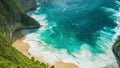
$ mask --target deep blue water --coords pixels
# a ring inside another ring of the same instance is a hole
[[[86,45],[88,46],[90,51],[94,54],[105,53],[105,50],[101,47],[105,47],[107,46],[103,44],[107,42],[112,40],[112,37],[115,33],[112,29],[116,27],[117,24],[113,21],[117,18],[116,17],[112,15],[116,12],[113,10],[118,10],[119,6],[118,8],[119,5],[118,5],[114,2],[118,0],[38,0],[39,6],[37,7],[42,7],[34,14],[45,14],[47,15],[46,19],[48,24],[47,29],[40,34],[43,34],[39,36],[40,39],[51,46],[52,46],[58,49],[66,49],[68,53],[78,52],[81,50],[81,46],[84,46],[84,44],[88,44]],[[101,32],[102,30],[103,32],[103,33]]]

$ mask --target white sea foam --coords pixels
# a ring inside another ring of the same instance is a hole
[[[118,12],[113,15],[117,17],[117,19],[115,21],[117,25],[117,26],[114,30],[116,33],[113,38],[114,38],[115,41],[118,35],[119,37],[120,33],[120,8]]]
[[[69,63],[73,63],[79,66],[79,68],[103,68],[108,65],[117,65],[115,59],[114,55],[113,54],[111,48],[112,50],[112,46],[115,41],[116,40],[118,35],[120,35],[120,11],[117,12],[113,15],[118,17],[117,18],[115,21],[117,24],[117,25],[113,31],[115,31],[115,35],[113,36],[112,40],[106,39],[110,34],[111,36],[111,33],[105,31],[108,30],[106,27],[102,28],[104,29],[98,32],[102,35],[98,38],[99,40],[100,41],[96,41],[96,44],[100,45],[100,46],[105,52],[104,54],[100,54],[96,56],[93,56],[91,52],[90,53],[88,44],[83,44],[83,46],[81,48],[80,52],[72,54],[73,55],[68,54],[66,50],[64,49],[59,50],[53,47],[49,46],[39,39],[38,40],[38,35],[40,34],[34,33],[27,34],[31,31],[29,30],[23,30],[22,32],[26,37],[26,39],[22,42],[26,42],[30,44],[30,48],[29,51],[31,55],[36,56],[42,56],[46,61],[47,62],[53,64],[58,61],[68,62]],[[31,14],[31,17],[35,18],[40,24],[42,24],[43,27],[38,30],[41,32],[45,30],[47,25],[47,21],[45,20],[46,16],[47,15],[42,14],[38,15],[35,14]],[[104,35],[105,35],[105,37],[100,37]],[[105,47],[102,46],[104,45]],[[38,9],[40,9],[39,7]]]
[[[91,53],[88,48],[90,48],[86,45],[88,44],[83,44],[85,45],[81,47],[82,50],[78,53],[74,53],[73,55],[69,55],[65,49],[59,50],[50,46],[47,46],[42,43],[38,42],[39,40],[37,39],[37,35],[33,33],[32,33],[28,35],[26,35],[26,39],[23,41],[29,43],[31,48],[29,50],[30,54],[34,56],[42,56],[46,61],[47,62],[53,64],[58,61],[68,62],[69,63],[73,63],[79,66],[79,68],[103,68],[108,65],[113,64],[116,62],[113,55],[111,50],[109,49],[107,50],[106,48],[106,54],[100,54],[99,56],[93,57]],[[23,33],[27,31],[25,30],[21,32],[23,32]]]
[[[30,54],[34,56],[40,56],[45,57],[43,58],[47,61],[46,62],[53,64],[58,61],[68,62],[69,63],[73,63],[79,66],[79,68],[102,68],[108,65],[113,64],[115,63],[115,59],[112,53],[111,49],[106,49],[106,54],[101,54],[98,56],[93,58],[92,55],[87,46],[87,44],[80,48],[83,49],[78,53],[74,53],[73,55],[69,55],[66,51],[67,50],[58,50],[50,46],[47,46],[42,43],[40,43],[40,41],[37,37],[38,35],[34,33],[32,33],[27,35],[26,34],[26,39],[23,41],[29,43],[31,48],[29,50]],[[24,34],[29,30],[25,30],[21,32],[25,33]],[[109,45],[108,43],[107,45]]]

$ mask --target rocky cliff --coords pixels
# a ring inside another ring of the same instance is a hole
[[[120,36],[119,36],[112,48],[114,54],[119,65],[120,68]]]
[[[17,50],[16,49],[12,47],[11,41],[8,39],[12,37],[13,32],[20,29],[29,28],[39,28],[40,26],[35,20],[26,15],[22,9],[20,7],[17,0],[0,0],[0,68],[46,68],[45,64],[34,61],[34,59],[30,59],[25,56]]]
[[[38,7],[37,6],[36,0],[18,0],[19,3],[24,11],[27,12],[33,10],[34,10]]]
[[[17,0],[0,0],[0,32],[7,36],[7,37],[12,38],[12,35],[14,31],[27,28],[39,28],[40,26],[34,19],[26,15],[22,9],[20,7]],[[21,2],[24,1],[29,1],[27,0],[21,0]]]

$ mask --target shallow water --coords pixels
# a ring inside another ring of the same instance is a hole
[[[115,40],[119,34],[119,23],[120,13],[119,9],[120,5],[120,2],[116,0],[37,0],[38,6],[37,10],[33,12],[28,13],[28,15],[29,15],[37,20],[42,26],[39,30],[35,31],[36,30],[23,30],[23,33],[26,34],[30,32],[34,32],[33,33],[26,35],[26,39],[25,41],[29,43],[31,45],[31,49],[29,50],[32,55],[36,55],[43,56],[46,60],[48,62],[53,64],[57,61],[59,61],[61,60],[65,62],[71,62],[78,65],[81,68],[102,68],[108,65],[114,64],[115,66],[116,64],[115,58],[112,52],[111,48],[115,41]],[[44,45],[41,44],[46,44]]]

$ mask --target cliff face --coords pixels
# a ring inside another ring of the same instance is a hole
[[[17,0],[0,0],[0,68],[46,68],[45,65],[46,64],[40,64],[39,62],[35,62],[34,59],[31,60],[18,51],[14,48],[13,48],[11,43],[10,40],[7,39],[12,37],[12,33],[16,30],[27,28],[39,28],[40,26],[35,20],[26,15],[22,9],[20,8]]]
[[[114,54],[119,65],[120,67],[120,38],[119,36],[112,48]]]
[[[12,38],[12,35],[15,30],[18,30],[28,28],[39,28],[40,26],[34,19],[26,15],[22,9],[20,7],[17,0],[0,0],[0,32],[7,36],[7,37]],[[26,1],[28,0],[23,0]],[[22,3],[22,0],[21,1]]]
[[[19,3],[24,11],[27,12],[33,10],[35,10],[37,7],[36,0],[18,0]]]

